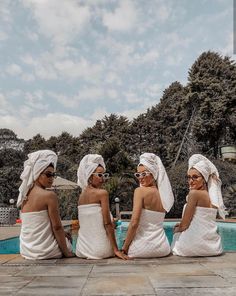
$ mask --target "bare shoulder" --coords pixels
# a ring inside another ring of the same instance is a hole
[[[207,197],[208,195],[207,191],[203,190],[191,190],[189,193],[188,198],[189,200],[193,200],[197,201],[202,199],[203,198]]]
[[[108,198],[109,195],[107,190],[103,189],[97,189],[97,193],[100,198]]]
[[[52,191],[48,190],[44,190],[44,194],[43,194],[45,199],[47,199],[49,201],[54,202],[52,201],[57,201],[58,199],[56,193]]]
[[[147,195],[148,191],[146,187],[139,187],[135,189],[134,194],[134,198],[136,197],[140,198],[141,197],[145,197]]]
[[[146,192],[146,188],[144,187],[137,187],[134,192],[138,194]]]

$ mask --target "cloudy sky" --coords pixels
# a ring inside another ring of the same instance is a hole
[[[77,137],[87,127],[93,125],[96,120],[112,113],[124,115],[131,119],[159,102],[164,89],[176,80],[186,85],[188,70],[199,55],[204,51],[211,50],[236,58],[233,54],[233,0],[36,0],[0,0],[0,128],[10,128],[21,138],[28,139],[39,133],[46,138],[52,135],[57,136],[64,130]]]

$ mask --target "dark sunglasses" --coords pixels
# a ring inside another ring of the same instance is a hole
[[[52,178],[50,177],[56,178],[57,177],[57,173],[55,172],[45,172],[41,174],[43,174],[48,178]]]
[[[135,174],[134,172],[134,176],[137,178],[141,178],[140,177],[142,178],[147,176],[151,174],[150,172],[142,172],[140,173],[136,172]]]
[[[91,174],[101,178],[106,179],[110,178],[109,177],[109,173],[93,173]]]
[[[195,175],[191,176],[187,175],[186,178],[189,183],[190,180],[195,181],[199,178],[203,177],[199,175]]]

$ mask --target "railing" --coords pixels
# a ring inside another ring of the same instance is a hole
[[[4,207],[0,207],[0,225],[12,225],[16,223],[16,219],[18,215],[18,210],[15,208]]]

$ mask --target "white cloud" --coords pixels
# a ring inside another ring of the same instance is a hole
[[[233,55],[233,48],[234,42],[234,38],[236,38],[236,36],[234,37],[233,38],[233,33],[229,33],[231,34],[228,34],[228,36],[226,36],[226,40],[225,45],[224,47],[219,48],[219,51],[224,55],[232,56]],[[236,51],[236,47],[234,50],[235,51]],[[236,32],[234,32],[235,35],[236,33]]]
[[[147,110],[143,108],[141,109],[129,109],[122,112],[118,113],[119,115],[127,117],[130,121],[131,120],[133,119],[142,113],[143,113]]]
[[[31,93],[29,92],[26,92],[24,96],[25,98],[25,103],[30,107],[35,110],[40,111],[45,111],[47,109],[48,105],[48,104],[45,103],[44,96],[44,92],[40,90],[37,90]]]
[[[90,13],[89,8],[85,6],[79,5],[78,1],[72,0],[69,1],[65,0],[60,0],[60,4],[57,0],[44,1],[46,0],[23,0],[24,5],[32,10],[34,16],[39,26],[40,33],[53,40],[57,44],[64,44],[74,39],[82,30],[88,23],[90,19]]]
[[[26,82],[31,82],[35,80],[35,76],[33,74],[25,73],[21,76],[21,79]]]
[[[154,98],[160,97],[162,89],[163,89],[163,86],[157,83],[155,84],[149,85],[147,89],[146,88],[146,92],[147,96]]]
[[[8,104],[6,98],[3,94],[0,93],[0,111],[1,109],[0,113],[1,112],[5,113],[5,108],[6,108]]]
[[[11,23],[12,21],[12,19],[10,7],[10,1],[0,1],[0,20],[7,23]]]
[[[96,120],[102,119],[103,117],[108,116],[110,115],[110,111],[109,113],[105,108],[98,108],[90,115],[90,119],[94,122],[92,123],[94,124]]]
[[[157,61],[159,57],[159,52],[158,54],[157,50],[151,50],[149,51],[148,51],[144,54],[143,55],[139,54],[138,53],[134,55],[134,57],[137,62],[138,63],[142,64],[149,63],[153,63],[157,62]]]
[[[73,95],[72,96],[54,92],[47,92],[48,96],[54,98],[58,103],[67,108],[77,108],[82,104],[83,104],[88,101],[92,101],[95,102],[104,99],[108,96],[111,98],[116,98],[117,94],[115,90],[111,89],[106,91],[102,88],[98,87],[84,87],[84,88],[80,90],[77,94]]]
[[[160,5],[159,4],[156,11],[158,20],[160,20],[162,22],[166,21],[169,17],[171,12],[170,8],[169,8],[167,3],[164,3]]]
[[[3,41],[8,39],[8,35],[3,31],[0,31],[0,41]]]
[[[34,41],[32,42],[38,41],[39,37],[37,33],[27,30],[26,32],[26,36],[32,41]]]
[[[18,75],[22,73],[22,70],[20,66],[16,64],[11,64],[6,67],[6,72],[11,75],[14,76]]]
[[[76,62],[72,60],[60,60],[55,62],[54,66],[60,76],[70,79],[73,79],[82,78],[87,81],[94,82],[92,83],[98,82],[99,77],[101,72],[102,72],[102,66],[98,64],[93,64],[84,58],[81,58],[79,62]]]
[[[108,97],[112,99],[116,99],[118,96],[118,94],[116,90],[114,89],[108,89],[106,92]]]
[[[108,28],[108,30],[113,31],[128,31],[134,28],[137,21],[137,10],[134,5],[134,1],[123,0],[119,2],[120,6],[116,8],[114,12],[105,12],[103,16],[103,22],[104,26]]]
[[[174,53],[176,49],[176,48],[182,50],[188,48],[191,43],[193,39],[188,37],[186,38],[183,37],[179,34],[174,32],[172,33],[166,34],[165,39],[164,41],[167,46],[164,47],[164,52],[167,53],[171,52]]]
[[[30,118],[27,120],[21,120],[15,116],[0,116],[0,126],[5,126],[3,127],[11,129],[21,138],[28,139],[34,136],[39,133],[47,139],[51,136],[56,136],[60,135],[64,130],[73,135],[77,136],[86,128],[93,125],[95,123],[91,120],[87,120],[80,117],[59,113],[50,113],[38,117]]]
[[[173,52],[173,54],[169,54],[166,58],[166,64],[170,66],[175,66],[179,65],[182,61],[183,59],[183,55],[179,53]]]

